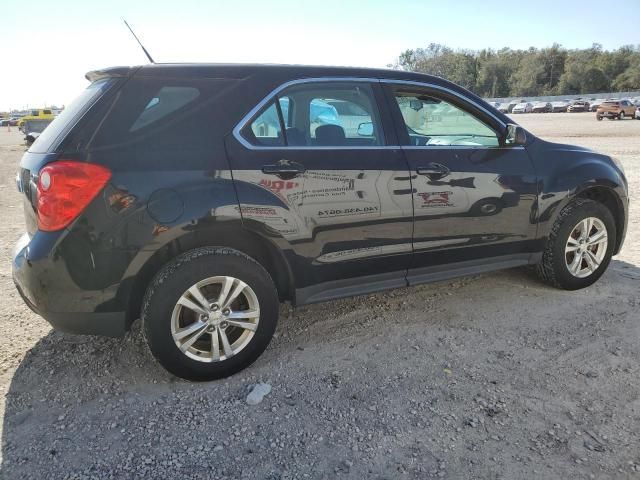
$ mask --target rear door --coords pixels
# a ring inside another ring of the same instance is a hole
[[[485,111],[457,95],[435,87],[395,84],[384,86],[399,130],[398,135],[408,162],[413,182],[413,201],[415,216],[413,243],[414,256],[409,274],[409,283],[423,280],[444,265],[459,264],[460,266],[496,262],[526,263],[533,246],[536,230],[532,215],[537,196],[536,177],[532,163],[524,147],[501,145],[500,124]]]
[[[262,102],[226,142],[244,225],[259,231],[266,231],[283,246],[295,271],[299,302],[303,303],[406,284],[405,275],[411,258],[412,218],[411,189],[407,163],[397,143],[390,119],[386,103],[377,81],[315,81],[295,83]]]

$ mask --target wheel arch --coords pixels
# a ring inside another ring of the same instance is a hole
[[[568,192],[565,196],[549,205],[540,213],[539,220],[541,227],[538,238],[546,239],[550,231],[557,219],[561,211],[571,202],[577,198],[584,198],[593,200],[602,204],[608,208],[614,218],[616,229],[616,242],[614,254],[618,253],[622,245],[626,230],[626,226],[627,210],[620,192],[621,186],[608,182],[604,183],[593,182],[589,182],[581,185],[572,192]]]
[[[589,186],[580,190],[575,196],[575,198],[583,198],[592,200],[602,204],[610,211],[614,219],[616,228],[616,243],[613,254],[617,254],[622,246],[625,230],[626,221],[624,204],[622,200],[616,193],[614,189],[600,185]]]
[[[152,252],[140,252],[137,257],[132,263],[132,267],[123,281],[118,294],[124,301],[127,306],[126,319],[128,328],[139,316],[143,298],[148,286],[158,271],[171,260],[184,252],[201,247],[225,247],[234,249],[246,254],[262,265],[270,274],[276,286],[280,301],[295,300],[295,288],[294,275],[284,254],[274,240],[245,227],[239,222],[226,222],[228,224],[188,231],[171,239],[159,248]]]

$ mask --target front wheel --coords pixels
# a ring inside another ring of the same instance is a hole
[[[618,116],[619,121],[620,120],[624,120],[625,118],[625,114],[624,112],[620,112]]]
[[[255,361],[268,346],[276,327],[279,308],[278,296],[273,282],[267,271],[254,260],[242,253],[228,248],[205,247],[185,252],[164,267],[156,276],[147,290],[143,303],[142,314],[143,330],[151,351],[157,360],[170,372],[177,376],[191,380],[211,380],[229,376],[245,368]]]
[[[556,221],[548,238],[541,262],[537,266],[538,275],[546,282],[556,287],[568,290],[575,290],[589,286],[599,279],[609,265],[616,242],[615,222],[609,209],[602,204],[588,199],[577,199],[562,210]]]

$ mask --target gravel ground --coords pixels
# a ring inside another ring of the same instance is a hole
[[[47,323],[29,311],[14,290],[10,276],[10,250],[23,229],[21,204],[13,180],[22,151],[19,134],[0,130],[0,373],[2,436],[0,477],[9,479],[160,478],[218,479],[395,478],[507,479],[536,478],[640,478],[640,206],[640,121],[595,121],[593,114],[532,114],[516,116],[519,122],[545,139],[587,146],[620,158],[631,181],[631,221],[625,247],[598,284],[577,293],[555,290],[540,283],[528,269],[517,269],[294,309],[284,306],[277,334],[269,349],[252,367],[227,380],[196,385],[171,377],[154,362],[142,340],[138,323],[124,340],[74,336],[52,332]],[[263,382],[272,387],[260,404],[250,406],[244,401],[252,385]]]

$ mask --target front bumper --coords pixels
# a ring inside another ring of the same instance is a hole
[[[110,336],[123,336],[126,330],[126,317],[125,312],[104,311],[95,301],[100,298],[102,292],[92,292],[80,288],[68,274],[64,261],[51,253],[57,241],[56,233],[31,237],[27,234],[23,235],[16,244],[13,255],[12,270],[14,284],[24,301],[32,310],[50,323],[54,329],[68,333]]]

